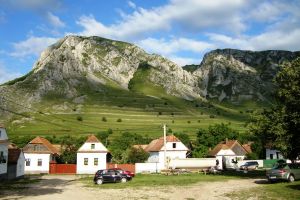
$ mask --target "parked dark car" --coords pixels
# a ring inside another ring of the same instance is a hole
[[[257,169],[259,165],[257,161],[249,161],[244,164],[240,166],[240,169],[243,170],[253,170]]]
[[[289,182],[293,182],[298,179],[300,179],[300,163],[277,163],[272,169],[267,171],[266,175],[269,182],[274,182],[280,180],[284,180]]]
[[[97,184],[110,183],[108,182],[113,183],[120,182],[124,183],[131,180],[132,178],[132,177],[126,174],[120,173],[120,171],[111,169],[107,169],[109,170],[98,170],[95,175],[94,178],[94,183]]]
[[[136,176],[134,175],[136,174],[132,172],[127,170],[124,170],[120,168],[110,168],[113,170],[117,170],[121,173],[126,174],[132,177]]]

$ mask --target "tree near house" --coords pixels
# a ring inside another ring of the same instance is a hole
[[[271,108],[253,116],[249,125],[249,129],[259,138],[262,143],[262,145],[271,144],[274,149],[280,150],[285,157],[294,160],[300,156],[300,117],[300,58],[298,58],[290,63],[285,63],[282,67],[280,72],[275,76],[275,83],[278,88],[275,95],[276,101],[275,105]]]
[[[128,153],[133,153],[129,151],[132,146],[138,144],[148,144],[151,140],[151,138],[134,133],[124,132],[126,133],[123,133],[118,137],[115,138],[108,147],[112,155],[113,156],[112,161],[116,163],[127,163],[128,161]]]
[[[239,133],[235,130],[230,128],[227,124],[222,123],[220,124],[210,125],[207,130],[205,129],[199,129],[197,136],[196,141],[193,147],[192,156],[195,157],[206,157],[209,151],[209,148],[213,148],[220,142],[225,140],[226,138],[231,139],[239,139]]]
[[[124,161],[127,163],[142,163],[146,161],[150,155],[150,154],[143,149],[139,147],[138,148],[132,147],[131,147],[127,149],[126,152]]]
[[[82,144],[84,143],[85,139],[85,137],[80,137],[78,138],[67,135],[68,136],[63,136],[61,139],[61,154],[59,158],[59,161],[60,163],[64,163],[75,164],[76,162],[77,151]]]

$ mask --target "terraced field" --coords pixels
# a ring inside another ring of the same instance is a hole
[[[32,135],[84,135],[106,130],[110,128],[113,130],[112,138],[123,132],[132,132],[150,136],[151,137],[157,137],[162,135],[162,125],[165,123],[168,127],[168,132],[183,132],[188,134],[194,139],[199,128],[206,128],[210,125],[217,123],[225,123],[242,132],[246,131],[245,123],[249,116],[249,111],[260,107],[253,102],[249,102],[234,106],[230,104],[209,103],[201,101],[189,101],[181,99],[161,93],[152,93],[146,96],[141,92],[133,92],[115,88],[107,90],[103,89],[101,92],[89,93],[84,93],[82,97],[82,102],[76,103],[58,98],[54,97],[48,97],[47,101],[43,101],[43,104],[37,104],[23,114],[28,117],[15,115],[12,120],[8,123],[8,131],[11,136]]]

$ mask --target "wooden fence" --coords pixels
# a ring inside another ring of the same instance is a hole
[[[76,164],[64,164],[50,163],[50,168],[49,173],[52,174],[76,174]]]

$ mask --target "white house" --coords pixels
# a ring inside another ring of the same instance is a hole
[[[26,145],[23,149],[24,154],[25,158],[25,173],[31,174],[38,173],[49,173],[49,164],[51,161],[55,161],[57,156],[59,155],[59,153],[58,149],[53,146],[48,140],[42,137],[36,137]]]
[[[237,140],[230,140],[226,139],[226,140],[221,142],[217,145],[216,145],[214,149],[209,152],[209,156],[216,157],[218,161],[219,170],[224,168],[222,167],[233,168],[237,167],[237,162],[243,160],[246,156],[247,153],[251,153],[251,150],[250,145],[246,144],[245,145],[241,145]]]
[[[275,149],[271,149],[267,148],[266,151],[266,157],[267,161],[269,159],[284,159],[284,158],[280,151],[279,151]]]
[[[85,143],[81,146],[77,152],[77,174],[94,174],[97,170],[102,169],[106,169],[106,158],[108,151],[106,147],[97,139],[95,135],[90,135],[87,139]]]
[[[10,144],[8,147],[8,167],[7,178],[10,179],[21,178],[24,176],[25,164],[25,157],[23,151],[15,145],[14,144]]]
[[[7,175],[7,169],[8,151],[8,137],[5,129],[1,124],[0,126],[0,180],[2,179],[6,179]]]
[[[171,159],[175,159],[175,158],[179,159],[186,158],[186,155],[189,149],[176,137],[173,135],[168,135],[170,136],[166,136],[166,155],[163,154],[165,154],[164,141],[164,137],[159,138],[152,141],[147,145],[136,145],[133,147],[138,147],[142,148],[147,152],[150,154],[150,155],[147,161],[147,164],[141,166],[145,167],[146,168],[144,169],[149,168],[147,171],[155,172],[165,168],[165,156],[166,158],[166,165],[168,165]]]

